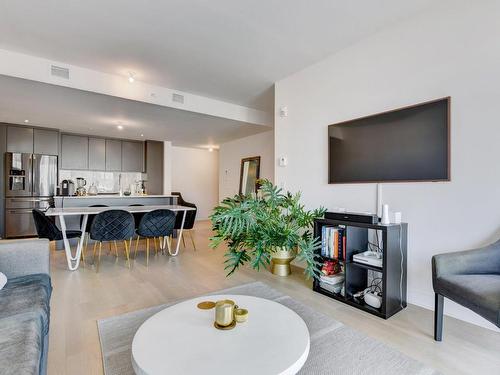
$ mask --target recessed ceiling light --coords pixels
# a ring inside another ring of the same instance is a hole
[[[128,82],[129,81],[131,83],[133,83],[135,80],[135,74],[133,72],[129,72]]]
[[[118,125],[117,128],[117,129],[122,130],[123,128],[123,126],[122,125]]]
[[[213,152],[213,148],[211,146],[208,150],[209,152]]]
[[[145,136],[143,135],[145,134],[140,134],[141,137]]]
[[[24,123],[29,123],[29,121],[30,120],[26,119],[25,118]]]

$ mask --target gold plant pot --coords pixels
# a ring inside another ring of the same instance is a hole
[[[297,253],[297,249],[286,249],[282,248],[278,249],[273,253],[272,260],[271,272],[275,275],[282,276],[287,276],[291,274],[291,268],[290,264],[292,260],[296,257]]]

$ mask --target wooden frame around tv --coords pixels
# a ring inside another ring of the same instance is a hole
[[[421,182],[451,182],[451,133],[450,129],[451,115],[451,97],[449,96],[431,100],[390,110],[385,111],[370,115],[360,117],[331,124],[327,126],[327,133],[331,125],[338,125],[358,120],[374,117],[376,116],[413,108],[445,100],[447,101],[447,121],[446,125],[447,129],[447,178],[441,179],[427,179],[393,180],[372,180],[333,182],[331,182],[328,176],[328,185],[347,184],[370,183],[398,183]],[[330,158],[328,154],[328,172],[330,169]],[[328,142],[330,145],[330,138],[328,133]]]

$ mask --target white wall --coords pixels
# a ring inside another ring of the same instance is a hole
[[[164,141],[163,156],[163,194],[169,194],[173,191],[172,186],[172,167],[173,149],[172,142],[168,141]]]
[[[477,247],[490,243],[500,237],[500,174],[498,166],[500,159],[500,42],[500,1],[441,1],[432,11],[387,29],[276,84],[275,103],[276,112],[283,106],[288,106],[288,118],[275,117],[275,157],[286,155],[289,161],[288,167],[276,167],[276,183],[284,183],[291,191],[302,190],[307,206],[345,207],[354,211],[375,211],[376,186],[372,184],[342,185],[327,185],[327,125],[449,95],[452,99],[451,120],[451,182],[437,183],[404,183],[384,184],[384,201],[392,208],[403,212],[404,221],[409,222],[408,277],[408,302],[433,309],[433,293],[431,281],[431,258],[433,254]],[[492,328],[491,324],[466,309],[447,301],[445,310],[448,314]]]
[[[181,192],[184,199],[197,205],[197,220],[204,220],[208,218],[212,210],[218,203],[218,153],[215,149],[212,153],[207,150],[173,146],[171,149],[171,181],[172,191],[177,191]]]
[[[241,159],[254,156],[261,156],[260,167],[260,177],[274,180],[274,130],[262,133],[225,143],[220,145],[219,154],[219,200],[238,194],[239,190],[240,169]]]

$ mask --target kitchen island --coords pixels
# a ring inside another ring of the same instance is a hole
[[[130,195],[128,196],[116,194],[100,194],[96,195],[76,196],[54,196],[54,204],[56,208],[77,207],[88,207],[92,205],[99,204],[110,206],[126,206],[134,204],[152,205],[175,204],[177,203],[177,196],[173,195]]]

